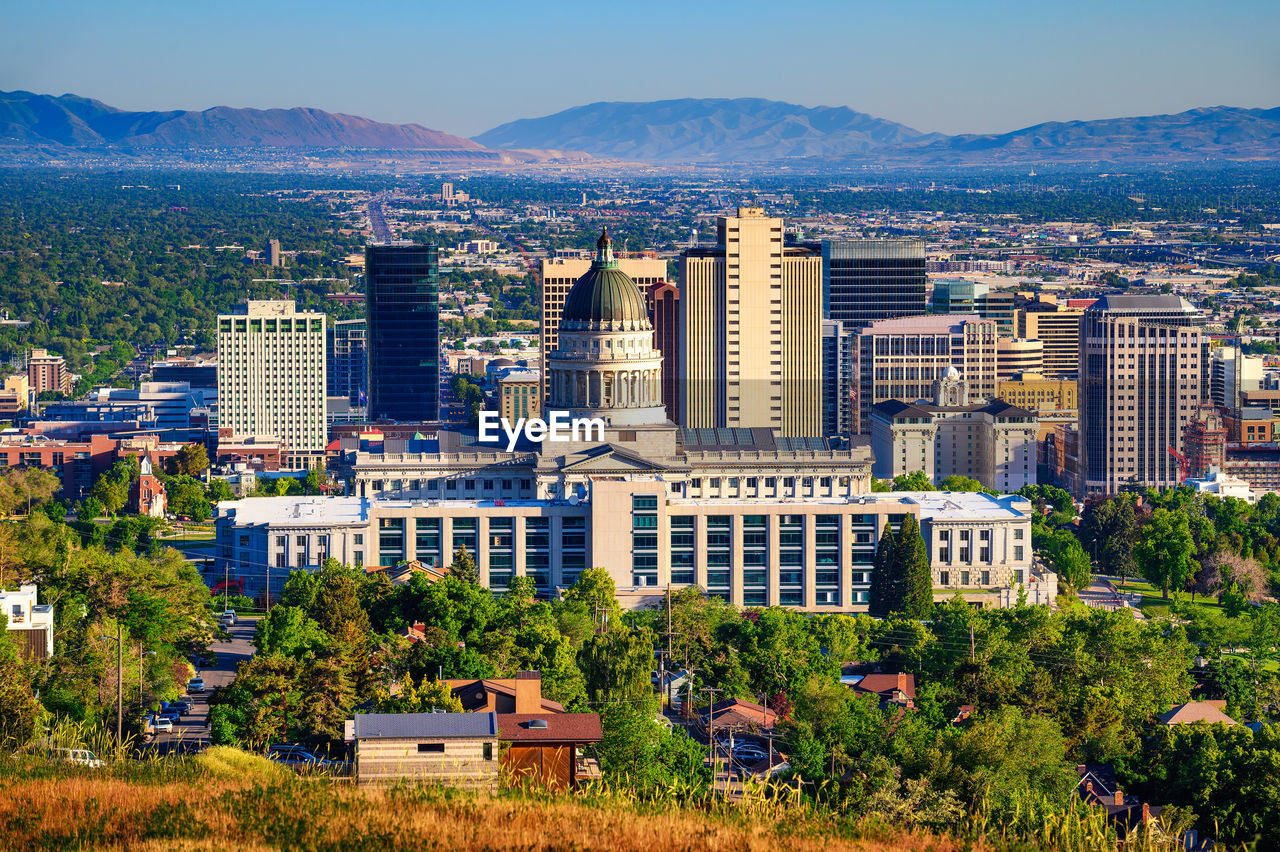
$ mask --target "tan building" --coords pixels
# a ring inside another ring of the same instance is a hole
[[[501,417],[511,424],[515,424],[521,418],[533,418],[541,416],[541,376],[539,371],[519,369],[514,369],[509,371],[498,380],[499,411]]]
[[[1062,410],[1076,410],[1078,385],[1074,379],[1049,378],[1038,372],[1024,372],[1019,375],[998,381],[997,396],[1008,403],[1033,411]]]
[[[1083,309],[1066,307],[1045,301],[1040,301],[1031,306],[1017,311],[1017,336],[1022,339],[1036,339],[1043,343],[1043,372],[1046,376],[1075,378],[1079,367],[1080,327]]]
[[[997,381],[1008,379],[1017,374],[1026,372],[1041,373],[1043,365],[1043,344],[1041,340],[1000,338],[997,342]]]
[[[298,312],[293,301],[249,301],[238,313],[218,316],[219,435],[233,442],[279,439],[284,442],[287,466],[312,467],[322,463],[327,437],[326,412],[326,319],[323,313]]]
[[[878,404],[872,408],[871,431],[874,476],[885,480],[923,470],[935,484],[952,475],[975,478],[984,486],[1007,494],[1037,483],[1037,419],[1035,413],[1000,400],[974,405],[969,404],[966,387],[955,368],[949,368],[947,375],[936,383],[932,403],[889,401]]]
[[[872,405],[891,400],[911,402],[932,398],[935,382],[953,366],[966,382],[970,399],[984,402],[995,398],[997,383],[997,322],[971,314],[946,314],[906,317],[875,322],[858,333],[857,354],[858,403],[854,427],[854,434],[869,434]]]
[[[681,424],[693,427],[765,427],[787,436],[817,436],[822,430],[821,346],[822,260],[819,252],[784,246],[783,219],[766,216],[760,208],[742,207],[735,216],[719,219],[719,247],[685,252],[680,261],[680,345],[683,376]]]
[[[353,743],[355,783],[432,782],[470,788],[496,788],[499,779],[498,728],[496,715],[492,713],[423,713],[367,714],[357,713],[352,721],[347,722],[347,740]]]
[[[1113,494],[1130,484],[1160,489],[1176,487],[1180,481],[1178,460],[1170,450],[1186,453],[1185,431],[1209,393],[1207,377],[1208,343],[1203,314],[1177,295],[1107,295],[1086,309],[1081,328],[1081,374],[1079,380],[1080,463],[1081,475],[1080,494]]]
[[[45,349],[33,349],[27,359],[29,388],[38,394],[48,392],[67,394],[72,392],[72,378],[67,368],[65,357],[52,355]]]
[[[3,388],[0,392],[0,416],[13,416],[27,410],[29,404],[30,386],[28,374],[14,374],[5,379]]]
[[[544,259],[541,266],[542,288],[542,307],[540,333],[541,338],[543,373],[541,397],[547,399],[549,375],[545,369],[548,357],[558,346],[560,326],[565,300],[572,286],[590,269],[592,263],[591,256],[577,258],[564,258]],[[667,280],[667,262],[661,259],[628,257],[616,257],[618,268],[632,278],[644,292],[650,285]]]

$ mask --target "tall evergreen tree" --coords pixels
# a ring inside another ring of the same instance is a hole
[[[478,585],[479,579],[478,567],[475,560],[464,547],[460,547],[455,551],[453,563],[447,569],[450,575],[466,582]]]
[[[901,524],[895,547],[895,577],[897,581],[896,611],[911,618],[926,619],[931,616],[933,608],[932,577],[928,552],[915,516],[907,515]]]
[[[896,561],[896,544],[890,524],[887,520],[879,538],[873,565],[869,605],[869,614],[882,618],[893,612],[895,603],[894,590],[897,570]]]

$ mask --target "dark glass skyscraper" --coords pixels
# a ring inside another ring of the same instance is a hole
[[[372,244],[367,246],[365,267],[368,365],[368,412],[371,420],[385,419],[404,422],[434,421],[439,419],[439,331],[438,254],[436,246],[404,244]]]
[[[823,298],[824,318],[842,322],[848,331],[855,333],[875,321],[927,313],[925,243],[918,239],[867,239],[863,240],[822,240],[821,247],[823,266]]]

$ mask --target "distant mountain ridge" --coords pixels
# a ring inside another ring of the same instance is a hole
[[[183,152],[260,150],[293,152],[283,159],[308,157],[307,151],[365,152],[346,159],[394,163],[400,156],[418,162],[508,165],[538,161],[583,162],[592,158],[659,164],[717,165],[731,163],[804,167],[853,167],[872,164],[909,166],[1073,162],[1149,163],[1280,158],[1280,110],[1217,106],[1168,115],[1045,123],[1001,134],[931,134],[844,107],[809,107],[758,98],[665,100],[649,102],[599,102],[541,117],[507,122],[470,140],[416,124],[388,124],[312,108],[126,111],[77,95],[50,96],[21,91],[0,93],[0,153],[13,162],[40,162],[65,156],[114,157],[124,152],[135,161],[187,157]]]
[[[217,107],[201,111],[130,112],[116,109],[96,100],[71,95],[53,96],[19,92],[0,92],[0,145],[53,145],[73,147],[114,146],[136,148],[273,147],[296,148],[369,148],[403,150],[425,149],[438,151],[483,152],[485,147],[471,140],[414,124],[397,125],[375,122],[365,118],[305,108],[260,110]]]
[[[807,107],[756,98],[733,99],[683,99],[648,102],[602,102],[574,108],[541,118],[512,121],[474,138],[490,148],[524,148],[526,139],[558,140],[556,145],[536,146],[587,151],[592,156],[644,161],[708,161],[769,160],[790,157],[829,157],[860,153],[937,138],[936,134],[927,135],[906,126],[842,107]]]
[[[1002,134],[932,135],[843,107],[810,107],[758,99],[685,99],[650,102],[600,102],[537,118],[508,122],[474,138],[491,148],[569,148],[600,157],[671,163],[772,162],[801,158],[826,160],[847,165],[871,163],[912,164],[959,164],[983,162],[1154,162],[1201,159],[1259,159],[1280,156],[1280,108],[1267,110],[1224,107],[1203,108],[1172,115],[1046,123]]]

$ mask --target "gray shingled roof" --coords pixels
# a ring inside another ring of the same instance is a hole
[[[446,738],[497,737],[498,731],[496,715],[492,713],[410,713],[406,714],[356,714],[354,718],[355,739],[394,738],[412,738],[431,739]]]
[[[1143,310],[1184,311],[1191,312],[1195,309],[1181,297],[1173,294],[1147,294],[1139,295],[1117,294],[1106,294],[1098,299],[1089,309],[1093,311],[1120,311]]]

